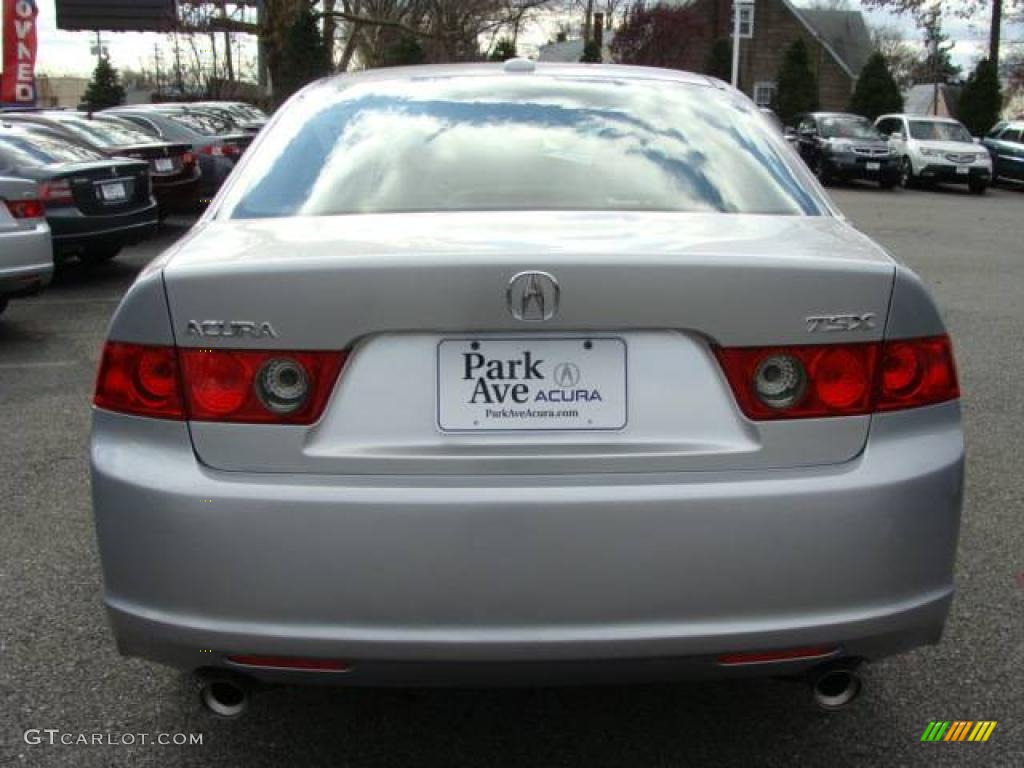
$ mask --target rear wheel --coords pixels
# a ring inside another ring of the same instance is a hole
[[[120,243],[114,244],[92,245],[80,254],[80,260],[86,264],[91,265],[97,265],[111,260],[119,254],[123,246]]]

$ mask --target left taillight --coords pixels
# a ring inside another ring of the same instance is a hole
[[[346,358],[346,353],[337,351],[304,351],[298,352],[194,349],[144,346],[109,342],[105,348],[97,381],[95,403],[98,407],[121,412],[165,418],[244,423],[312,424],[320,417]]]
[[[954,357],[948,336],[854,344],[807,345],[780,347],[715,348],[716,354],[740,408],[747,417],[756,421],[858,415],[917,407],[957,399],[959,392]]]
[[[12,216],[17,219],[36,219],[45,217],[45,208],[41,200],[35,199],[30,200],[18,200],[14,201],[10,200],[6,201],[6,206]]]

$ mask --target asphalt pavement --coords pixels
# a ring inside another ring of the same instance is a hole
[[[14,302],[0,320],[0,707],[0,766],[400,766],[411,768],[474,766],[671,766],[1024,765],[1024,285],[1024,192],[999,189],[982,198],[951,190],[882,192],[867,186],[834,188],[833,198],[853,222],[921,274],[935,292],[954,339],[961,373],[969,454],[966,502],[957,569],[959,591],[942,644],[865,667],[865,694],[849,709],[833,715],[816,710],[804,685],[776,680],[582,689],[418,690],[275,689],[257,696],[244,719],[216,720],[199,707],[195,682],[186,674],[117,656],[102,612],[100,572],[92,526],[86,452],[93,373],[109,317],[139,269],[186,230],[188,222],[172,219],[159,237],[96,269],[68,264],[49,291],[36,298]],[[999,723],[985,744],[919,742],[929,720],[994,720]],[[160,734],[201,734],[202,745],[155,745]]]

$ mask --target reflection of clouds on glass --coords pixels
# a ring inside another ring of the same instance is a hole
[[[758,115],[736,108],[728,96],[705,86],[649,81],[629,82],[546,77],[510,78],[500,75],[438,78],[363,83],[338,91],[314,91],[288,112],[260,147],[262,157],[246,174],[247,183],[228,196],[227,209],[237,217],[441,210],[597,209],[746,212],[795,214],[818,212],[814,200],[801,187]]]

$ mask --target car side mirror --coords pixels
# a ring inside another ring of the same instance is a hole
[[[904,140],[906,135],[901,131],[897,130],[890,134],[888,138],[895,140]]]

